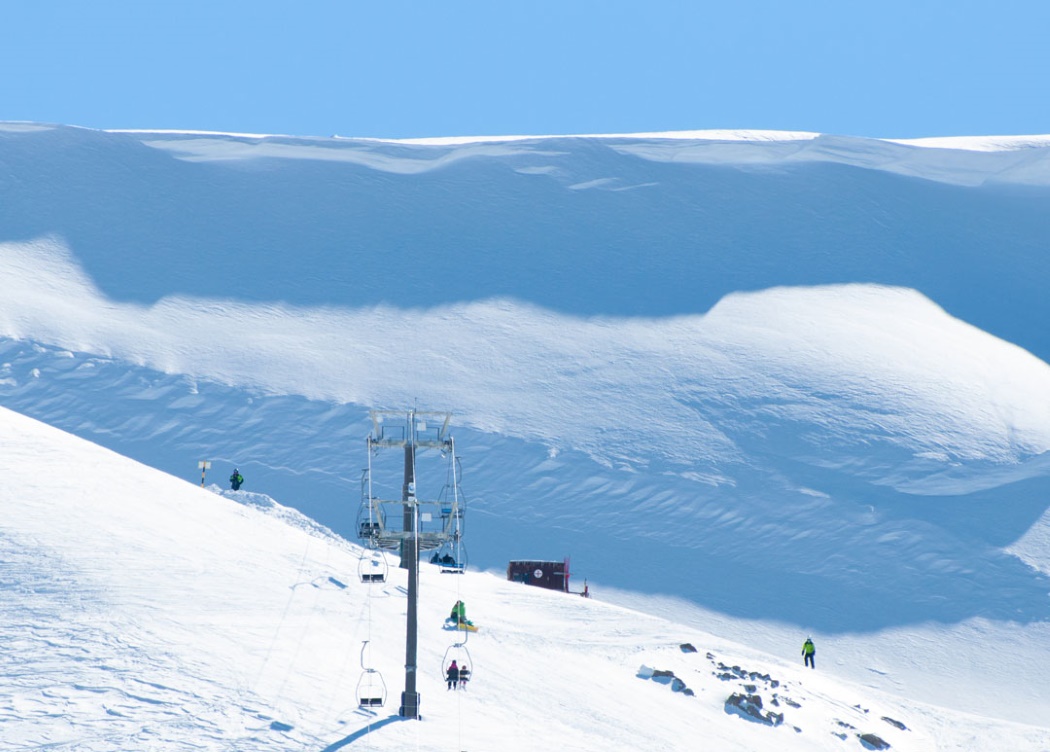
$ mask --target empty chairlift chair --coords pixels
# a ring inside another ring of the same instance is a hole
[[[358,575],[361,582],[366,583],[382,583],[386,581],[389,567],[385,556],[380,551],[372,551],[370,556],[362,555],[358,563]]]
[[[359,680],[356,693],[359,703],[359,708],[384,707],[387,697],[387,691],[385,683],[381,675],[376,669],[370,668],[365,665],[365,651],[369,641],[364,641],[362,646],[361,655],[362,674]]]

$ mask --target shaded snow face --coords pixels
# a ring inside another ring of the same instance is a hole
[[[501,573],[511,558],[572,558],[573,579],[621,600],[662,596],[694,620],[793,654],[797,631],[838,635],[842,671],[891,691],[901,683],[972,711],[994,694],[1011,719],[1028,720],[1022,687],[1045,675],[1047,450],[1046,295],[1034,281],[1046,278],[1045,146],[988,154],[848,139],[574,139],[433,145],[213,136],[141,135],[24,127],[0,130],[0,155],[11,178],[0,186],[5,211],[0,220],[0,398],[8,405],[104,444],[197,485],[200,459],[212,460],[212,483],[241,468],[247,493],[266,493],[351,537],[359,499],[368,407],[451,409],[464,470],[469,564]],[[985,657],[988,644],[1009,644],[1008,656]],[[949,683],[960,661],[974,674]]]
[[[746,417],[774,432],[791,423],[808,424],[824,435],[812,450],[834,452],[834,444],[886,443],[945,467],[956,460],[1015,464],[1050,447],[1050,409],[1034,398],[1050,383],[1050,369],[1036,357],[954,319],[915,291],[859,285],[772,290],[726,297],[709,314],[667,319],[573,318],[509,301],[494,300],[430,310],[382,308],[341,310],[170,298],[148,307],[107,300],[93,285],[62,242],[47,240],[31,244],[0,244],[0,262],[8,271],[9,293],[0,305],[0,334],[111,357],[166,373],[336,403],[392,404],[407,393],[460,406],[468,424],[486,431],[583,450],[602,463],[631,462],[636,455],[684,465],[699,461],[726,466],[744,459],[732,434]],[[932,479],[918,492],[944,493]],[[633,449],[637,435],[647,450]],[[832,455],[816,462],[834,464]]]
[[[1040,322],[1050,317],[1050,302],[1033,280],[1046,278],[1048,146],[1035,140],[997,151],[925,147],[874,140],[795,134],[748,140],[726,133],[688,138],[568,138],[439,144],[187,134],[106,133],[68,128],[0,130],[0,149],[11,181],[0,192],[6,211],[0,222],[0,243],[56,235],[66,240],[89,275],[109,299],[149,304],[174,296],[310,306],[429,308],[493,298],[512,298],[553,311],[583,316],[667,316],[703,313],[728,294],[744,290],[859,282],[915,288],[956,316],[1042,356],[1050,358],[1050,341]]]
[[[50,199],[12,211],[1,229],[15,237],[48,232],[38,240],[0,243],[7,292],[0,302],[0,334],[60,348],[58,352],[8,345],[2,388],[10,404],[186,477],[203,457],[244,468],[249,489],[264,489],[351,536],[368,407],[421,403],[453,409],[467,441],[468,490],[477,498],[470,545],[475,565],[500,569],[508,556],[564,556],[620,587],[646,587],[645,572],[622,563],[622,547],[661,552],[705,573],[662,587],[730,614],[779,617],[834,628],[1019,612],[998,596],[1019,587],[1034,597],[1019,618],[1042,614],[1041,577],[999,550],[1027,533],[1045,510],[1046,374],[1042,361],[949,315],[919,291],[874,285],[813,285],[841,280],[902,280],[988,327],[1009,302],[1027,306],[1025,286],[984,272],[982,237],[1014,238],[995,255],[998,267],[1016,275],[1045,229],[1033,193],[960,187],[1025,164],[1037,171],[1042,148],[988,155],[843,139],[741,141],[620,139],[421,145],[313,140],[113,134],[55,129],[4,133],[14,171],[33,164],[13,205],[45,187]],[[1029,315],[1007,317],[1019,341],[1035,343],[1044,331]],[[814,579],[804,598],[780,596],[802,572]],[[842,586],[867,605],[856,613],[835,606]],[[82,153],[90,165],[62,161],[55,147]],[[956,596],[977,581],[981,605]],[[888,565],[897,572],[873,579],[864,573]],[[959,234],[958,216],[974,217]]]
[[[861,285],[778,289],[726,297],[706,315],[666,319],[574,318],[509,301],[487,301],[433,310],[300,308],[171,298],[149,307],[106,301],[59,243],[43,242],[0,247],[16,285],[3,316],[9,337],[38,332],[70,349],[61,352],[9,344],[4,392],[21,409],[107,437],[113,446],[185,477],[202,456],[242,468],[248,489],[266,489],[352,537],[363,456],[365,406],[403,404],[406,393],[425,403],[456,405],[472,513],[468,544],[473,565],[500,569],[508,558],[575,557],[577,565],[622,588],[648,587],[646,573],[623,562],[624,548],[700,572],[661,587],[724,612],[755,617],[771,614],[828,629],[958,619],[984,612],[1026,620],[1044,616],[1043,576],[1000,550],[1026,533],[1044,512],[1045,465],[1040,456],[1050,444],[1050,409],[1038,397],[1050,388],[1050,368],[1028,353],[957,320],[914,291]],[[838,607],[844,587],[859,604],[850,611]],[[809,582],[801,598],[791,586],[801,575]],[[1007,594],[1028,592],[1021,611]]]

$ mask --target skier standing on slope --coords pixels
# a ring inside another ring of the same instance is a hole
[[[805,665],[815,669],[815,647],[811,638],[807,637],[802,649],[802,654],[804,657],[804,661]]]
[[[234,471],[230,477],[231,489],[235,491],[238,490],[245,480],[236,467]]]

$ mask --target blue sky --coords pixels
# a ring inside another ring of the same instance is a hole
[[[862,3],[822,0],[704,3],[697,0],[573,0],[409,2],[185,0],[176,4],[125,0],[42,0],[2,4],[0,19],[0,119],[44,121],[100,128],[164,128],[393,138],[462,135],[602,133],[727,128],[802,130],[877,137],[1050,133],[1050,98],[1045,96],[1050,65],[1050,4],[1037,0],[996,4],[966,0],[921,0]]]

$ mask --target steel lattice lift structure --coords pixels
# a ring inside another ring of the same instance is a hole
[[[458,481],[459,470],[454,441],[449,432],[452,413],[411,409],[406,411],[371,410],[372,431],[367,438],[368,466],[362,477],[362,500],[358,516],[358,537],[373,550],[399,550],[400,568],[408,570],[408,602],[406,622],[406,674],[399,715],[405,718],[419,718],[419,695],[416,689],[418,630],[418,580],[420,551],[442,548],[451,542],[457,551],[462,533],[463,510]],[[388,450],[401,450],[404,457],[400,498],[392,498],[392,493],[384,493],[388,487],[376,481],[380,470],[392,475],[390,462],[377,469],[381,453],[389,454]],[[420,451],[438,452],[440,459],[432,457],[425,463],[430,467],[445,465],[444,480],[440,486],[429,475],[420,486],[416,477]],[[431,495],[426,495],[432,481],[436,491]]]

